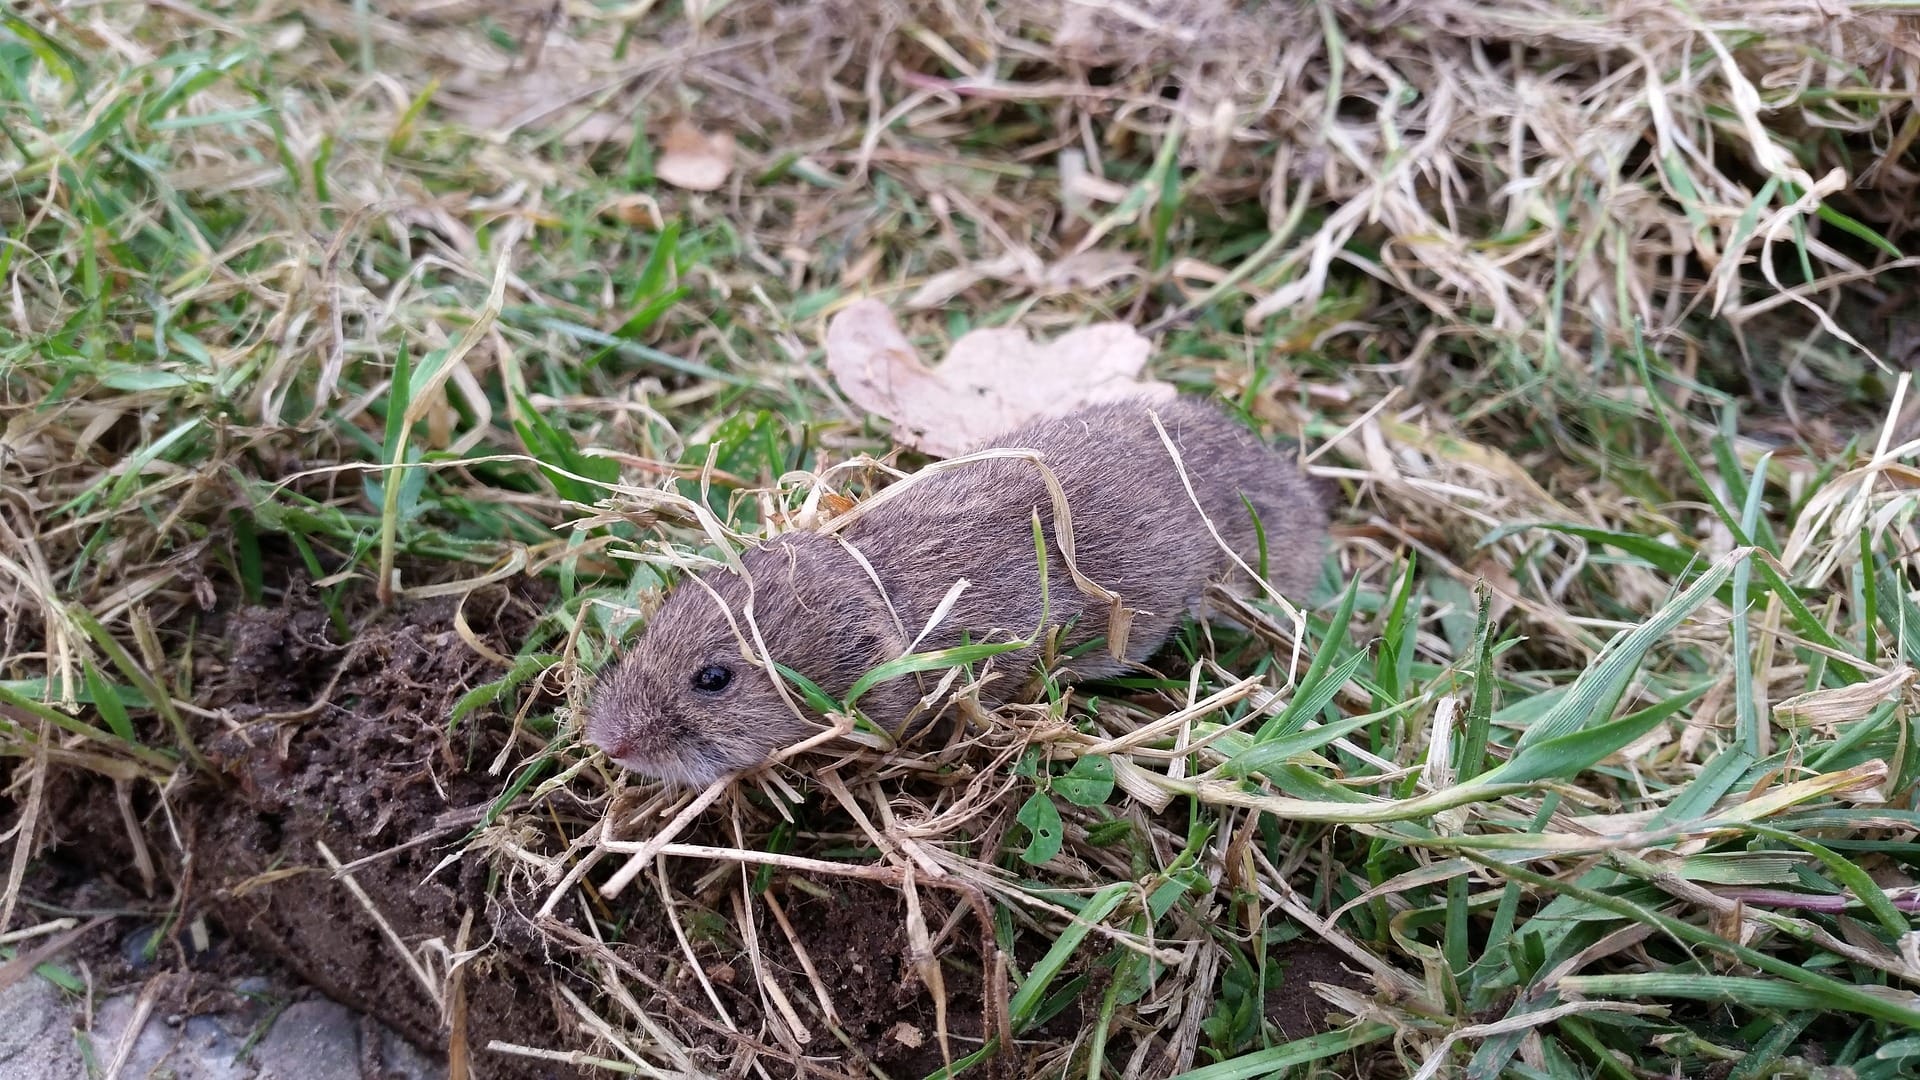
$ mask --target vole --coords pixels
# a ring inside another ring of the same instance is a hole
[[[1042,591],[1032,521],[1037,511],[1048,551],[1047,622],[1062,628],[1056,674],[1068,680],[1114,676],[1153,655],[1215,580],[1244,590],[1253,584],[1220,544],[1257,571],[1263,529],[1268,582],[1295,603],[1304,602],[1324,559],[1329,509],[1292,454],[1271,447],[1216,405],[1185,397],[1155,403],[1133,398],[1034,421],[982,447],[1039,451],[1066,496],[1075,568],[1134,612],[1121,660],[1100,639],[1108,633],[1112,603],[1077,586],[1057,543],[1051,489],[1032,460],[1001,458],[957,463],[915,480],[834,535],[789,530],[741,553],[747,577],[725,568],[676,585],[630,649],[602,671],[591,701],[584,734],[614,761],[636,772],[696,787],[753,767],[826,726],[790,682],[783,698],[743,615],[751,587],[753,621],[772,660],[799,672],[840,702],[863,673],[903,655],[975,643],[1033,640],[1042,615]],[[945,673],[934,671],[878,683],[855,702],[862,713],[895,733],[926,718],[923,697]],[[1028,692],[1044,646],[1037,642],[974,665],[982,705],[997,706]],[[930,632],[921,633],[961,578],[969,583]],[[1152,417],[1181,452],[1178,468]]]

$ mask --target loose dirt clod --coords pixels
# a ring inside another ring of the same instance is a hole
[[[312,660],[287,668],[288,648],[326,619],[318,607],[246,610],[229,622],[227,672],[208,681],[212,702],[230,698],[266,715],[206,744],[209,756],[240,785],[240,807],[218,790],[202,789],[179,809],[194,842],[201,894],[227,928],[335,998],[381,1017],[421,1046],[446,1051],[446,1020],[355,897],[327,874],[316,847],[323,842],[347,865],[382,917],[433,971],[442,973],[454,931],[465,918],[476,920],[475,944],[525,937],[510,896],[491,886],[483,861],[443,859],[498,798],[498,783],[484,771],[503,734],[496,714],[451,728],[446,719],[460,694],[500,674],[453,631],[451,602],[441,601],[372,618],[357,626],[352,646],[333,649],[340,672]],[[564,1023],[544,987],[549,976],[536,956],[495,945],[484,947],[475,968],[485,975],[464,980],[467,1038],[541,1045]],[[494,647],[509,650],[526,634],[528,599],[494,596],[469,601],[500,612],[487,634]],[[486,1075],[563,1075],[555,1066],[491,1059]],[[305,673],[305,680],[263,684],[255,673],[274,668]],[[320,708],[295,719],[274,718],[305,705],[330,685]]]

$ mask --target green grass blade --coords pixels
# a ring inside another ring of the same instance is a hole
[[[1755,823],[1749,827],[1757,834],[1798,849],[1814,856],[1868,910],[1896,943],[1913,929],[1910,920],[1898,910],[1881,888],[1859,864],[1814,841],[1784,830]]]
[[[1009,1014],[1013,1030],[1017,1035],[1032,1023],[1049,986],[1065,967],[1093,926],[1103,921],[1133,889],[1133,882],[1119,882],[1100,889],[1080,908],[1075,919],[1034,966],[1010,1000]]]
[[[83,659],[84,678],[94,705],[113,733],[130,744],[139,742],[124,704],[115,688],[108,685],[95,664],[89,659]]]
[[[1748,594],[1753,562],[1747,561],[1737,567],[1733,576],[1732,662],[1734,666],[1736,718],[1736,741],[1750,752],[1757,755],[1761,752],[1762,732],[1756,707]],[[1756,465],[1741,518],[1742,529],[1751,537],[1757,532],[1764,495],[1766,471],[1772,456],[1769,452],[1763,454]]]
[[[1495,693],[1493,674],[1491,611],[1491,593],[1482,581],[1477,590],[1478,608],[1473,642],[1474,690],[1454,765],[1457,780],[1471,780],[1486,769],[1487,749],[1490,737]]]
[[[1687,617],[1709,600],[1751,553],[1747,550],[1736,550],[1719,560],[1688,588],[1641,625],[1618,636],[1605,647],[1595,662],[1576,679],[1567,694],[1525,732],[1518,744],[1520,748],[1564,736],[1610,713],[1650,648],[1676,630]]]
[[[170,754],[133,742],[129,742],[108,731],[102,730],[25,696],[5,685],[0,685],[0,703],[44,721],[56,728],[81,737],[119,748],[146,764],[169,772],[176,762]],[[0,715],[0,732],[5,732],[15,739],[21,739],[23,734],[13,734],[15,724]]]
[[[1559,986],[1567,991],[1593,997],[1611,997],[1640,1000],[1685,999],[1735,1005],[1757,1009],[1820,1010],[1831,1006],[1830,998],[1818,991],[1772,979],[1692,973],[1633,973],[1615,975],[1567,976],[1560,980]]]
[[[1549,878],[1522,866],[1506,863],[1469,851],[1466,856],[1510,878],[1570,896],[1631,921],[1646,924],[1685,943],[1737,959],[1744,964],[1821,994],[1821,1009],[1852,1012],[1920,1029],[1920,1007],[1895,1001],[1854,985],[1809,971],[1800,965],[1728,940],[1714,932],[1621,898],[1571,882]]]
[[[68,605],[68,617],[90,637],[124,678],[136,688],[150,706],[166,720],[173,733],[175,743],[198,771],[211,772],[211,766],[198,751],[196,743],[167,691],[156,682],[133,658],[120,643],[88,612],[75,605]]]
[[[405,418],[412,404],[412,365],[409,351],[403,343],[396,357],[395,366],[386,399],[387,414],[381,461],[387,468],[381,476],[381,499],[379,541],[380,556],[377,588],[383,604],[390,602],[402,483],[402,468],[405,464],[408,425]]]
[[[1556,778],[1569,780],[1615,752],[1642,737],[1706,694],[1712,684],[1703,684],[1615,721],[1526,745],[1506,763],[1481,775],[1480,779],[1489,784],[1527,783]]]
[[[1348,626],[1358,599],[1358,579],[1349,584],[1322,640],[1326,643],[1318,650],[1298,685],[1293,699],[1282,713],[1265,723],[1256,737],[1260,741],[1278,738],[1296,731],[1321,710],[1364,660],[1364,654],[1356,654],[1340,664],[1336,682],[1328,670],[1336,664],[1337,644],[1345,641]]]
[[[851,686],[844,704],[846,709],[851,710],[860,697],[877,684],[910,674],[971,664],[998,655],[1029,647],[1032,643],[1025,641],[974,644],[910,654],[882,664],[866,672]]]
[[[1734,534],[1735,542],[1744,547],[1753,546],[1750,535],[1721,499],[1668,416],[1669,406],[1654,383],[1640,326],[1637,320],[1634,326],[1635,364],[1653,413],[1668,442],[1672,446],[1701,497],[1707,501],[1720,521]],[[1766,559],[1757,562],[1760,575],[1769,593],[1781,600],[1796,631],[1809,640],[1843,654],[1847,646],[1832,634]],[[1830,668],[1848,683],[1862,681],[1865,676],[1853,665],[1833,658]]]
[[[1682,576],[1698,558],[1692,553],[1651,537],[1571,523],[1553,522],[1516,522],[1502,525],[1489,532],[1480,546],[1486,547],[1501,539],[1530,532],[1547,532],[1574,537],[1595,544],[1614,548],[1641,560],[1651,567],[1671,577]]]

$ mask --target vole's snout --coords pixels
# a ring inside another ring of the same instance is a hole
[[[728,770],[715,763],[703,739],[669,733],[665,726],[641,717],[613,714],[603,711],[607,706],[597,706],[586,732],[588,740],[622,768],[650,777],[702,788]]]
[[[649,723],[644,697],[626,665],[617,663],[603,672],[592,694],[584,730],[586,740],[622,766],[650,773],[642,764],[663,756],[658,723]]]
[[[624,663],[607,670],[593,693],[583,733],[587,742],[601,750],[612,761],[624,769],[649,777],[688,787],[702,788],[732,771],[735,765],[716,753],[710,742],[691,727],[657,708],[643,676]]]
[[[610,759],[623,764],[630,760],[639,759],[642,755],[636,753],[638,748],[635,741],[628,732],[611,725],[589,725],[588,732],[588,741],[605,753]]]

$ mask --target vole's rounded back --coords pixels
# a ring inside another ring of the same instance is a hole
[[[906,652],[1027,639],[1039,625],[1043,602],[1031,520],[1038,511],[1050,560],[1045,605],[1050,626],[1065,626],[1063,653],[1106,635],[1110,605],[1076,588],[1054,537],[1052,497],[1039,469],[1030,460],[996,459],[963,464],[919,479],[833,536],[790,532],[742,554],[749,581],[724,570],[675,588],[632,649],[602,675],[586,734],[621,764],[644,773],[697,784],[755,765],[814,730],[788,704],[755,659],[755,628],[774,662],[790,666],[840,700],[863,673]],[[1260,529],[1265,533],[1268,581],[1291,599],[1304,600],[1324,558],[1327,509],[1290,454],[1273,449],[1212,404],[1181,398],[1166,403],[1116,402],[1034,422],[992,443],[1039,451],[1068,498],[1077,569],[1134,611],[1125,659],[1138,663],[1156,651],[1213,580],[1243,579],[1219,541],[1258,569]],[[857,703],[875,721],[896,729],[918,712],[937,674],[881,682]],[[995,656],[974,669],[995,674],[979,690],[983,703],[997,705],[1025,691],[1041,647],[1035,645]],[[1098,644],[1061,668],[1066,678],[1101,677],[1126,668]],[[919,635],[960,578],[971,583],[931,632]],[[1177,468],[1151,417],[1155,414],[1181,456]]]

